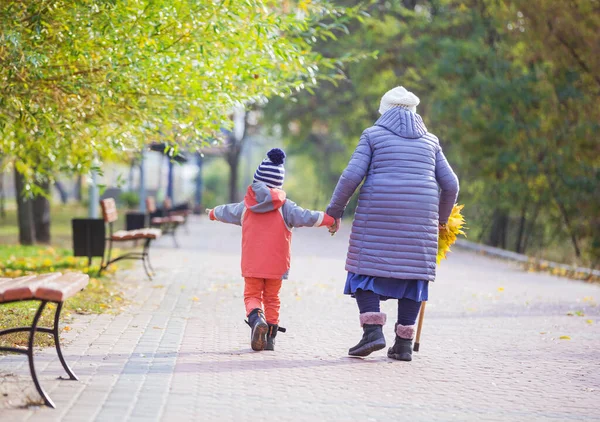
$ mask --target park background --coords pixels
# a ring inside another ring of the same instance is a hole
[[[139,193],[193,204],[197,209],[240,200],[258,162],[269,147],[282,147],[288,152],[286,189],[290,197],[305,207],[323,209],[363,130],[376,120],[379,98],[389,89],[401,84],[422,98],[418,111],[438,138],[461,183],[460,203],[464,204],[470,240],[546,259],[596,268],[600,263],[600,143],[597,138],[600,121],[600,44],[599,39],[600,5],[595,1],[392,0],[365,2],[348,1],[326,2],[193,2],[187,5],[136,1],[107,4],[84,1],[73,7],[7,2],[1,7],[0,86],[0,155],[3,171],[0,198],[0,238],[4,244],[37,242],[69,246],[70,218],[88,214],[90,175],[96,173],[98,184],[127,208],[145,207]],[[15,173],[20,175],[24,203],[32,209],[18,226]],[[153,142],[175,147],[163,156],[147,149]],[[168,156],[182,152],[189,160],[184,164],[170,162]],[[145,173],[144,193],[140,186],[140,166],[143,150]]]

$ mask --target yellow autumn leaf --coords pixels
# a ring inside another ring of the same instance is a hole
[[[199,301],[199,298],[197,296],[193,296],[195,297],[192,297],[192,301],[196,301],[195,302]]]
[[[65,326],[63,329],[63,330],[68,332],[69,330],[70,332],[71,328],[70,326]]]
[[[589,319],[588,320],[587,318],[586,323],[591,324],[593,324],[593,320]]]
[[[445,258],[451,247],[456,241],[458,235],[466,235],[462,229],[465,223],[464,216],[460,213],[464,206],[465,205],[455,205],[453,208],[445,229],[440,229],[438,237],[438,251],[436,260],[438,265]]]
[[[570,340],[571,338],[570,336],[562,335],[564,336],[560,336],[559,339],[564,340]]]
[[[500,292],[503,292],[504,291],[504,287],[498,287],[498,289],[496,289]]]

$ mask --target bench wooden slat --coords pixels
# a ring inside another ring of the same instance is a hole
[[[185,222],[185,218],[183,216],[173,215],[169,215],[171,216],[161,217],[155,217],[151,219],[152,224],[177,223],[181,224]]]
[[[15,281],[22,281],[26,279],[32,279],[36,277],[35,275],[31,275],[22,277],[14,278],[0,278],[0,302],[4,301],[3,300],[3,297],[4,291],[8,289],[9,287],[14,285]]]
[[[69,273],[47,282],[36,289],[34,296],[37,299],[58,302],[62,302],[74,295],[86,287],[89,281],[89,277],[87,274],[75,273]]]
[[[142,239],[156,239],[160,237],[163,232],[159,229],[141,229],[137,230],[129,230],[131,231],[120,230],[112,234],[112,240],[119,241],[131,240]]]
[[[101,200],[100,203],[102,209],[103,217],[106,223],[111,223],[117,220],[118,218],[117,210],[116,205],[114,198],[106,198],[108,199]]]
[[[3,283],[0,287],[0,301],[5,302],[17,300],[25,300],[34,298],[34,295],[38,287],[48,282],[58,278],[62,275],[59,271],[55,273],[50,273],[38,275],[20,277],[15,279],[8,283]]]
[[[147,212],[151,214],[155,212],[156,212],[157,208],[156,207],[156,202],[154,198],[155,197],[149,196],[146,199],[146,206]]]

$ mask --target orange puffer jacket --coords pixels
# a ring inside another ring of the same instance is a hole
[[[262,182],[254,182],[248,189],[243,202],[218,206],[210,212],[210,219],[242,226],[242,276],[255,278],[276,279],[286,278],[290,268],[292,228],[297,227],[313,227],[330,226],[334,224],[335,220],[324,212],[307,210],[300,207],[287,198],[284,190],[269,188]]]

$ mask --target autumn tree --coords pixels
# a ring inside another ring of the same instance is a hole
[[[353,9],[334,8],[325,2],[305,1],[293,2],[231,0],[219,2],[200,0],[185,2],[134,0],[111,1],[83,0],[68,2],[59,0],[52,2],[5,1],[0,8],[0,156],[23,177],[23,195],[44,195],[44,186],[60,173],[85,173],[93,167],[94,160],[105,160],[129,150],[138,150],[143,143],[160,138],[162,133],[171,133],[170,141],[177,145],[195,146],[227,124],[228,113],[237,105],[249,104],[275,96],[285,97],[317,82],[322,70],[336,68],[338,58],[325,58],[313,49],[314,38],[333,36],[333,31],[356,13]]]

